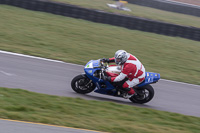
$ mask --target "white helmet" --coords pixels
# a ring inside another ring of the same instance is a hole
[[[115,54],[115,62],[117,65],[121,65],[125,63],[127,61],[128,57],[127,52],[124,50],[118,50]]]

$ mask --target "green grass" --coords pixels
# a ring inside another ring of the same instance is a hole
[[[162,133],[198,133],[200,129],[200,118],[173,113],[137,107],[119,104],[110,102],[94,101],[90,101],[78,98],[71,98],[55,96],[52,96],[44,94],[40,94],[26,91],[27,90],[14,89],[0,88],[0,117],[4,118],[27,121],[43,123],[51,124],[88,129],[118,133],[153,133],[157,132]]]
[[[80,64],[84,64],[93,59],[97,59],[105,57],[110,57],[114,56],[115,51],[119,49],[124,49],[133,54],[143,63],[147,71],[151,71],[160,73],[162,78],[180,81],[197,84],[200,84],[200,46],[200,42],[176,37],[171,37],[150,33],[133,30],[129,30],[125,28],[118,27],[102,24],[95,23],[79,19],[76,19],[45,13],[31,11],[10,6],[0,5],[0,49],[3,50],[49,58],[61,60],[68,62]]]
[[[114,4],[115,4],[116,1],[110,0],[51,0],[54,1],[61,2],[79,6],[87,8],[102,10],[109,12],[120,14],[132,15],[135,16],[147,18],[166,22],[176,24],[190,26],[199,27],[200,29],[200,17],[190,16],[192,15],[186,15],[178,13],[169,12],[152,8],[141,6],[136,5],[132,4],[126,4],[126,6],[132,10],[132,12],[128,12],[110,8],[106,5],[107,3]]]

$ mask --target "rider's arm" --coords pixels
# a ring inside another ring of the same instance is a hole
[[[124,80],[127,76],[128,78],[129,70],[127,65],[123,67],[123,69],[120,74],[116,77],[111,77],[111,82],[118,82]]]
[[[137,69],[135,65],[127,64],[129,65],[125,65],[121,73],[116,77],[111,77],[111,82],[117,82],[121,81],[127,77],[129,77],[127,76],[131,74],[132,75],[133,74],[134,75]]]
[[[127,75],[121,72],[117,77],[111,77],[111,82],[117,82],[121,81],[127,77]]]
[[[109,58],[109,63],[114,63],[115,62],[115,58],[113,57],[114,58]]]

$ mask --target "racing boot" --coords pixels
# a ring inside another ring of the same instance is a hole
[[[135,93],[134,89],[132,88],[126,88],[124,89],[128,92],[126,93],[124,93],[123,97],[126,99],[128,99],[132,97]]]

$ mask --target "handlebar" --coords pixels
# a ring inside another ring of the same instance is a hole
[[[107,67],[108,69],[108,63],[104,63],[103,61],[100,61],[100,65],[102,69],[103,67],[104,71]]]

